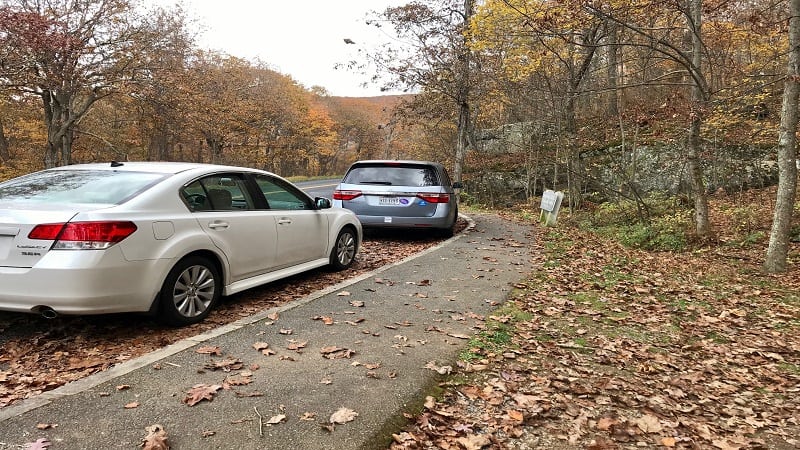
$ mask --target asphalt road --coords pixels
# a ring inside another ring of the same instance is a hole
[[[458,354],[482,327],[485,316],[503,302],[514,284],[530,272],[529,228],[491,215],[475,215],[473,228],[413,257],[300,299],[115,366],[111,369],[0,410],[0,449],[17,449],[43,438],[52,444],[48,450],[73,449],[138,448],[150,425],[163,425],[171,449],[330,449],[334,450],[386,448],[392,436],[404,423],[403,413],[417,414],[426,396],[433,393],[443,373],[457,362]],[[185,400],[197,385],[222,386],[192,407]],[[199,350],[203,347],[219,348],[218,355]],[[263,352],[265,343],[272,352]]]
[[[335,187],[338,183],[340,179],[329,179],[325,180],[317,180],[294,183],[312,197],[325,197],[331,199]]]

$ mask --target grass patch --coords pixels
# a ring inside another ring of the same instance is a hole
[[[776,300],[781,303],[786,305],[793,306],[797,307],[800,306],[800,296],[799,296],[795,294],[788,294],[788,295],[780,297]]]
[[[790,374],[796,375],[800,375],[800,365],[789,363],[783,362],[778,364],[778,368],[781,370]]]
[[[706,333],[705,338],[712,341],[713,343],[720,344],[725,344],[730,343],[730,339],[716,332],[713,331],[711,332]]]
[[[485,355],[502,353],[509,345],[515,332],[514,324],[518,322],[532,320],[533,314],[523,310],[516,306],[513,302],[509,302],[496,310],[487,320],[485,326],[486,328],[471,339],[468,344],[466,349],[460,351],[459,358],[464,361],[470,362],[482,359]]]

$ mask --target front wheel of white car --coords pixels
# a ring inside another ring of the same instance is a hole
[[[222,288],[221,277],[217,268],[211,261],[206,258],[198,256],[191,256],[181,260],[175,265],[166,278],[160,293],[159,319],[172,326],[183,326],[198,323],[208,316],[220,297]]]
[[[337,237],[333,248],[330,255],[330,266],[335,270],[340,271],[349,267],[354,261],[358,245],[356,236],[354,231],[348,227],[340,231]]]

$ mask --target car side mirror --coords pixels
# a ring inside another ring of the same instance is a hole
[[[454,182],[452,185],[453,189],[461,189],[463,186],[461,182]]]
[[[331,202],[328,198],[320,197],[316,197],[315,200],[315,205],[316,209],[326,209],[331,208]]]

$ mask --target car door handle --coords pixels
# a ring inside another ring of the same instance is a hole
[[[292,222],[293,221],[289,218],[283,217],[285,218],[282,218],[278,219],[277,223],[280,225],[285,224],[291,224]]]
[[[220,221],[215,221],[217,222],[213,222],[209,223],[208,227],[215,230],[220,229],[225,229],[229,227],[229,223],[228,222]]]

